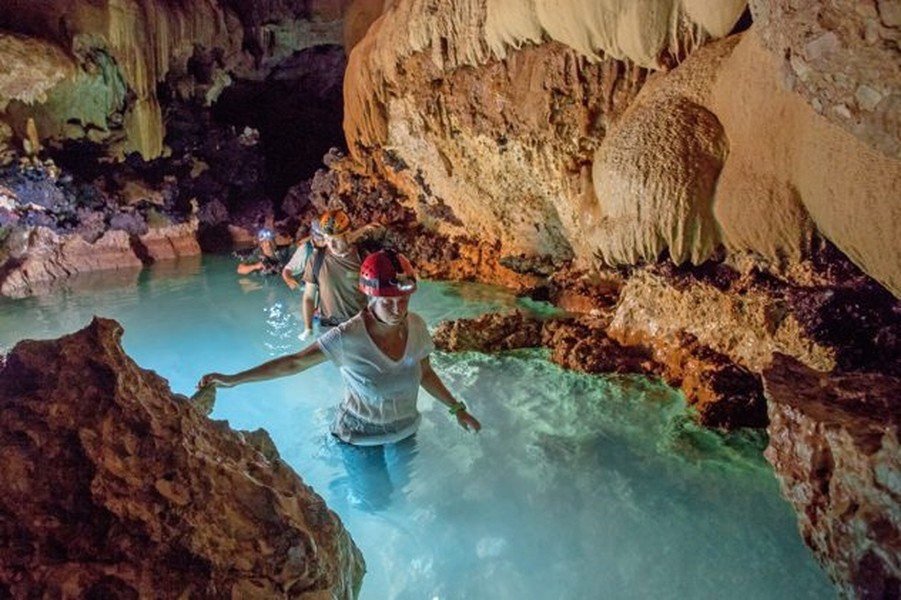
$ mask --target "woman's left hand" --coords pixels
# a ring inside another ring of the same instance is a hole
[[[209,385],[212,385],[216,387],[222,387],[226,388],[231,387],[235,384],[230,381],[232,377],[216,372],[203,375],[200,379],[196,387],[200,389]]]
[[[456,413],[457,422],[460,426],[469,431],[477,432],[481,429],[481,425],[479,421],[465,410]]]

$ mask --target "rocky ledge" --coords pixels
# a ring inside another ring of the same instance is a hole
[[[797,511],[801,534],[846,598],[901,598],[901,449],[899,445],[901,410],[896,400],[901,378],[866,373],[841,375],[816,371],[788,356],[777,354],[769,368],[764,371],[765,392],[768,399],[770,444],[764,454],[776,470],[783,492]]]
[[[283,461],[252,446],[247,440],[268,436],[246,435],[204,417],[181,397],[173,395],[164,379],[137,366],[121,348],[122,327],[114,321],[97,318],[82,331],[51,341],[20,341],[0,368],[0,515],[0,597],[132,598],[137,597],[205,598],[354,598],[365,570],[363,558],[337,516]]]
[[[442,323],[434,333],[435,346],[448,351],[501,351],[532,347],[549,348],[551,360],[565,368],[593,374],[616,373],[632,373],[658,377],[683,391],[689,404],[694,408],[698,421],[705,426],[731,429],[739,427],[763,427],[766,422],[766,408],[759,377],[720,354],[701,344],[688,333],[672,340],[661,339],[640,343],[623,344],[607,334],[609,319],[599,315],[575,315],[562,317],[538,318],[519,312],[503,315],[491,314],[476,318]]]

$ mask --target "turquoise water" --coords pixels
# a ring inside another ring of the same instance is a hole
[[[536,599],[831,598],[837,594],[800,539],[793,514],[761,452],[765,442],[759,434],[745,432],[723,436],[696,428],[688,417],[680,393],[640,377],[590,377],[560,370],[535,350],[496,355],[435,353],[433,364],[450,389],[467,402],[485,427],[478,435],[465,432],[423,391],[419,400],[424,422],[414,441],[382,454],[343,452],[327,433],[341,387],[337,372],[329,363],[297,376],[220,391],[213,415],[239,429],[267,428],[284,458],[338,513],[365,556],[368,568],[360,598],[368,600]],[[300,293],[290,292],[278,279],[237,278],[231,258],[210,257],[162,265],[142,272],[121,272],[74,280],[43,299],[0,300],[0,353],[20,339],[56,337],[84,327],[95,314],[119,320],[125,326],[124,348],[139,364],[167,378],[174,392],[189,394],[203,372],[239,370],[298,347]],[[432,325],[442,320],[512,309],[523,304],[502,290],[472,284],[456,285],[424,282],[410,305]]]

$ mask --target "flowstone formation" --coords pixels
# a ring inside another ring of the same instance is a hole
[[[654,262],[665,256],[677,264],[722,260],[722,254],[752,253],[763,268],[781,271],[803,259],[817,235],[824,237],[895,294],[901,294],[901,250],[897,243],[901,160],[866,132],[848,131],[818,112],[819,105],[792,90],[791,69],[801,64],[772,41],[766,24],[778,20],[781,35],[788,29],[797,38],[809,30],[805,20],[779,20],[788,2],[755,2],[750,6],[750,28],[728,36],[741,17],[742,2],[716,10],[713,3],[624,5],[610,2],[575,2],[566,10],[549,11],[550,2],[472,1],[445,4],[439,11],[419,2],[403,2],[377,20],[350,54],[347,70],[345,124],[349,150],[378,178],[390,180],[422,222],[450,237],[471,235],[496,246],[503,265],[566,262],[581,268]],[[898,50],[890,43],[899,33],[889,1],[859,9],[851,2],[843,9],[856,15],[843,20],[825,8],[815,35],[836,41],[817,51],[827,64],[854,66],[848,77],[861,91],[854,110],[872,110],[885,129],[883,139],[901,139],[900,127],[888,117],[898,89],[897,74],[879,75],[898,63]],[[868,34],[863,42],[841,42],[859,23]],[[808,66],[807,80],[827,81],[836,68],[815,78],[815,66]],[[841,62],[835,56],[851,51],[861,58]],[[442,205],[444,218],[434,218],[428,209]],[[880,90],[868,105],[869,88]],[[819,15],[810,1],[810,20]]]
[[[182,398],[174,397],[164,379],[137,366],[121,348],[122,327],[114,321],[97,318],[84,330],[52,341],[22,341],[7,355],[0,371],[0,453],[4,467],[0,472],[0,593],[6,597],[75,597],[130,598],[138,597],[354,599],[365,571],[362,557],[338,518],[317,494],[270,451],[265,454],[244,440],[269,436],[232,431],[224,422],[209,421]]]

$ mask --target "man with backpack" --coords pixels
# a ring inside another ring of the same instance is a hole
[[[322,326],[335,326],[349,319],[361,311],[366,305],[365,295],[359,290],[358,283],[361,258],[358,249],[347,237],[350,230],[350,219],[343,210],[331,210],[325,212],[319,220],[319,225],[326,247],[315,250],[312,259],[308,261],[303,276],[305,284],[303,303],[304,332],[299,336],[303,342],[313,335],[313,318],[316,308],[316,299],[318,294],[320,322]]]

